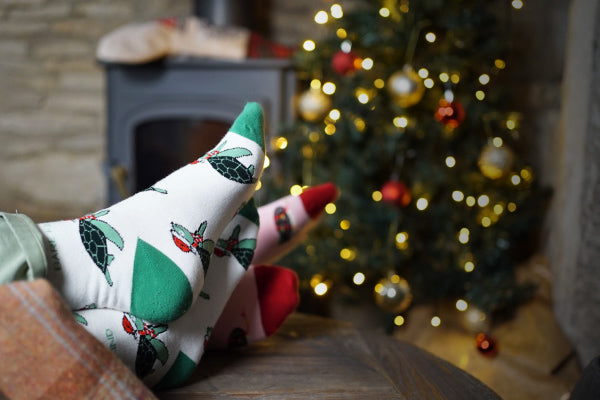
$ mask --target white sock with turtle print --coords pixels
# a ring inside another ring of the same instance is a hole
[[[152,324],[132,314],[106,309],[87,309],[75,311],[75,318],[94,336],[110,349],[150,387],[165,388],[179,386],[191,375],[203,354],[213,327],[237,284],[243,277],[253,257],[258,229],[258,213],[251,199],[225,229],[216,243],[215,252],[206,276],[204,287],[197,302],[180,318],[168,324]]]
[[[257,103],[248,103],[217,147],[199,159],[167,176],[150,188],[103,210],[79,219],[40,224],[39,227],[49,241],[54,261],[48,268],[47,278],[59,291],[72,309],[79,309],[93,303],[99,308],[108,308],[130,313],[152,323],[164,323],[175,320],[188,310],[200,293],[215,242],[243,204],[247,202],[253,194],[264,164],[264,126],[262,110]]]

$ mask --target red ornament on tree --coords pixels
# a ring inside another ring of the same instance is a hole
[[[435,119],[439,121],[450,128],[455,128],[459,126],[463,121],[465,117],[465,112],[464,108],[460,102],[456,101],[449,102],[445,99],[441,99],[438,104],[437,108],[434,115]]]
[[[359,58],[353,51],[347,52],[340,50],[334,54],[331,61],[331,66],[334,71],[339,75],[346,75],[358,69],[357,60],[359,61]]]
[[[381,190],[382,196],[382,201],[401,207],[407,207],[411,200],[411,195],[409,190],[405,184],[397,180],[390,180],[384,184]]]
[[[495,339],[491,336],[484,333],[479,333],[476,337],[476,346],[479,352],[485,356],[492,357],[496,355],[498,350],[497,344]]]

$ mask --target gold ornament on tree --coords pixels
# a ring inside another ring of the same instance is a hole
[[[375,286],[375,302],[380,308],[393,313],[400,313],[406,310],[410,306],[412,299],[411,289],[407,281],[403,278],[396,274],[392,274],[389,276],[381,279]]]
[[[492,142],[483,147],[478,160],[478,165],[483,175],[491,179],[498,179],[506,175],[511,170],[514,159],[514,154],[511,149],[504,145],[498,146]]]
[[[331,107],[331,99],[325,94],[324,94],[320,88],[310,88],[298,96],[297,107],[298,111],[303,119],[309,122],[315,122],[324,117]]]
[[[405,65],[401,70],[397,71],[390,76],[387,83],[388,91],[393,101],[401,107],[406,108],[417,104],[422,98],[425,91],[425,87],[421,78],[410,65]]]

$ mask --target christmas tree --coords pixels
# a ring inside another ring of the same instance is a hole
[[[409,311],[411,304],[458,301],[457,307],[473,307],[490,316],[506,316],[531,295],[535,287],[515,281],[515,267],[534,245],[533,239],[540,224],[548,192],[537,184],[533,170],[522,157],[523,139],[519,130],[520,114],[511,109],[510,93],[505,92],[502,81],[508,47],[498,14],[511,6],[507,1],[471,0],[366,0],[330,5],[315,15],[315,22],[326,34],[305,41],[296,56],[301,86],[297,103],[298,120],[273,139],[271,157],[273,167],[262,180],[268,192],[282,195],[300,192],[303,187],[331,181],[340,188],[340,197],[303,245],[281,262],[297,270],[303,283],[303,304],[311,304],[311,298],[339,293],[350,301],[373,302],[391,320]]]

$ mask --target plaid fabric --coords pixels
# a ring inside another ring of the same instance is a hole
[[[157,399],[150,390],[114,355],[79,325],[58,294],[46,280],[36,280],[29,282],[17,282],[0,286],[0,400],[4,397],[11,399],[84,399]]]

